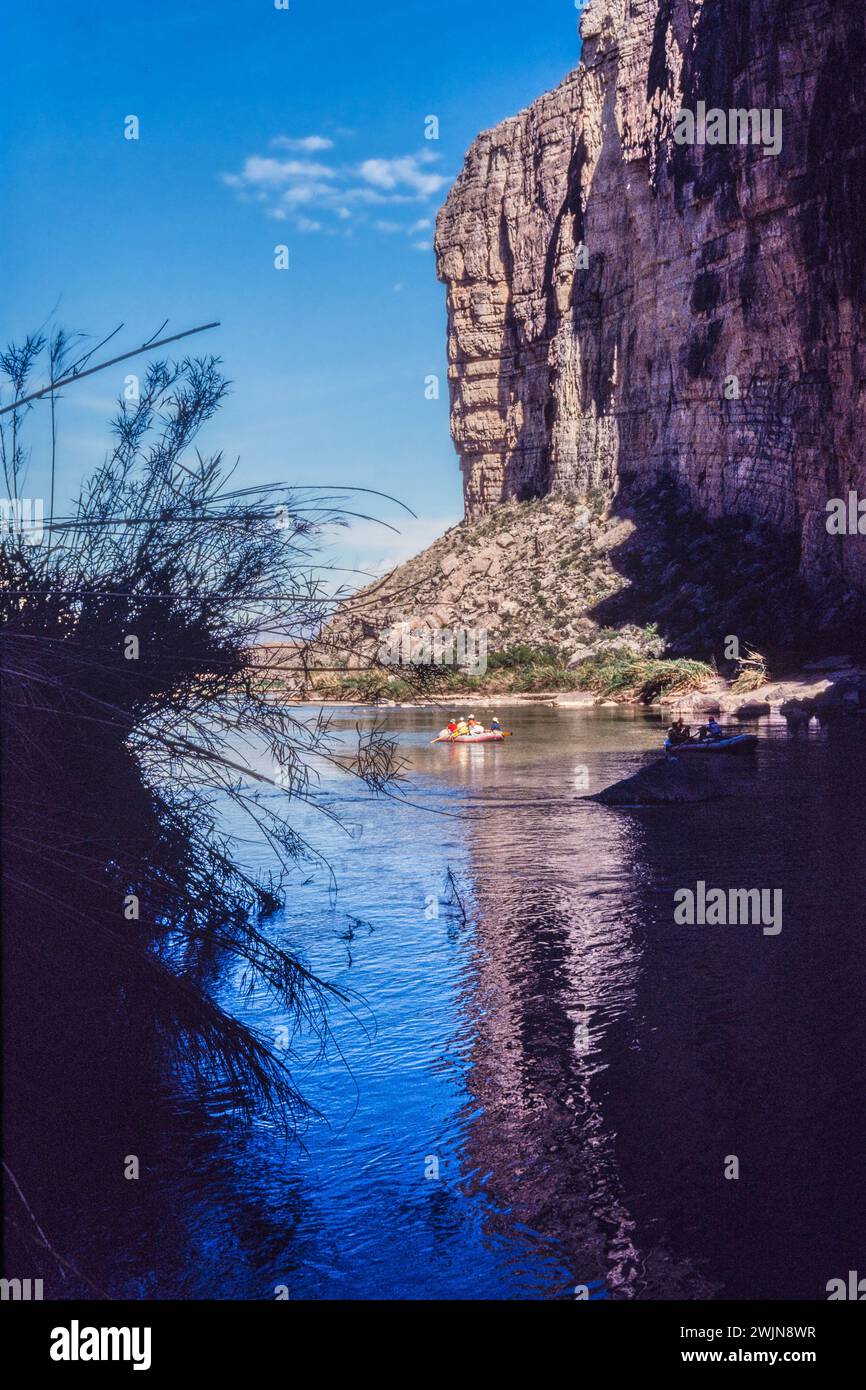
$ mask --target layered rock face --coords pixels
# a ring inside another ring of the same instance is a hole
[[[746,513],[800,539],[803,575],[813,589],[866,590],[866,537],[827,534],[827,500],[866,490],[866,10],[865,0],[592,0],[582,18],[583,61],[559,88],[476,140],[437,223],[437,269],[447,288],[452,429],[463,472],[467,516],[478,516],[507,499],[562,493],[614,495],[624,486],[666,474],[682,484],[695,508],[713,517]],[[708,110],[766,112],[764,133],[781,120],[781,149],[749,123],[743,144],[680,143],[675,137],[681,109],[700,115],[702,101]]]

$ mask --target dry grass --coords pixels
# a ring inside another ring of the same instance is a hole
[[[748,693],[764,685],[771,679],[765,657],[755,649],[747,649],[746,654],[738,660],[738,668],[736,677],[732,685],[732,690],[738,693]]]

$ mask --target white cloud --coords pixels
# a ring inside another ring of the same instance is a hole
[[[290,209],[313,203],[326,203],[330,199],[332,191],[327,185],[320,182],[300,180],[280,194],[280,201],[283,206]]]
[[[294,138],[283,136],[277,136],[269,142],[272,147],[311,153],[322,152],[334,148],[334,141],[327,137],[316,135],[312,135],[301,138]]]
[[[228,174],[223,176],[224,181],[229,187],[243,189],[272,190],[297,180],[323,180],[336,178],[335,171],[323,164],[300,160],[281,160],[253,155],[246,159],[240,174]]]
[[[366,182],[386,191],[399,191],[407,189],[424,198],[431,196],[440,191],[448,181],[445,175],[425,171],[421,166],[435,161],[436,156],[425,152],[420,155],[410,155],[392,159],[370,159],[363,161],[360,167],[361,176]]]
[[[413,249],[422,252],[427,252],[433,249],[433,245],[431,241],[420,241],[412,242]]]
[[[359,228],[366,226],[384,234],[404,234],[410,238],[433,227],[430,216],[420,216],[403,223],[384,215],[373,217],[374,211],[428,203],[450,182],[447,176],[435,169],[440,156],[431,150],[391,158],[373,158],[352,164],[258,154],[248,155],[239,171],[222,174],[222,181],[243,201],[260,202],[269,218],[293,221],[301,230],[333,232],[335,228],[329,219],[346,222],[354,218]],[[271,147],[305,155],[333,148],[335,142],[318,134],[297,138],[280,135],[271,140]],[[430,249],[429,241],[414,242],[417,249]]]

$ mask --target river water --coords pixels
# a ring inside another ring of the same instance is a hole
[[[289,890],[288,907],[266,927],[351,998],[331,1010],[329,1039],[296,1038],[295,1080],[323,1117],[306,1125],[301,1149],[261,1122],[245,1132],[214,1112],[199,1126],[186,1106],[183,1162],[167,1143],[153,1170],[162,1184],[158,1235],[145,1197],[127,1225],[110,1281],[117,1295],[203,1298],[516,1298],[521,1299],[826,1298],[826,1281],[866,1267],[864,1179],[866,742],[856,721],[794,737],[766,722],[756,758],[723,762],[729,797],[701,805],[621,811],[582,799],[637,769],[662,740],[659,715],[638,709],[500,709],[515,735],[503,745],[429,746],[440,719],[429,711],[388,711],[381,717],[398,736],[410,779],[402,797],[371,799],[352,782],[323,773],[316,808],[299,808],[297,826],[329,861],[339,892],[328,899],[329,869],[312,861]],[[776,936],[755,925],[677,925],[673,894],[701,880],[711,887],[782,889],[783,926]],[[229,973],[218,985],[223,1003],[277,1039],[288,1020]],[[263,873],[273,867],[267,846],[252,839],[240,846],[245,861]],[[334,727],[348,731],[371,718],[340,711]]]

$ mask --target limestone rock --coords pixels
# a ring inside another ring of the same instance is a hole
[[[568,669],[574,669],[585,662],[594,658],[596,654],[594,648],[582,645],[575,648],[568,660]]]
[[[559,87],[476,139],[437,223],[437,271],[447,287],[449,375],[453,436],[461,461],[467,517],[485,514],[505,500],[561,494],[610,499],[627,479],[678,478],[694,508],[710,517],[748,512],[799,545],[802,575],[812,590],[863,595],[866,584],[866,540],[826,533],[826,502],[855,488],[866,496],[866,236],[866,5],[855,0],[591,0],[581,18],[582,62]],[[677,113],[704,100],[709,107],[782,111],[782,146],[770,154],[758,144],[682,145],[672,139]]]
[[[661,703],[667,713],[693,719],[699,716],[718,715],[721,711],[721,702],[720,698],[709,693],[688,692],[661,697]]]
[[[735,718],[746,721],[769,716],[771,712],[770,702],[747,698],[741,700],[732,710]]]

